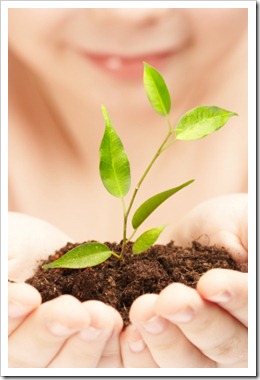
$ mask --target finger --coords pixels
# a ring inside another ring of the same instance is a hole
[[[141,335],[138,331],[137,328],[130,324],[122,333],[120,338],[123,363],[125,368],[158,368],[158,366],[154,360],[150,352]]]
[[[175,243],[181,246],[189,246],[191,241],[195,240],[201,244],[207,246],[209,245],[219,247],[219,249],[225,248],[225,249],[236,262],[240,264],[243,264],[245,268],[247,268],[248,254],[247,247],[242,244],[241,235],[238,235],[236,231],[232,231],[231,226],[229,230],[224,230],[221,225],[216,227],[209,231],[210,221],[205,220],[202,224],[198,232],[191,234],[189,230],[189,223],[184,219],[173,231],[174,235],[174,239]],[[195,215],[193,220],[196,220]]]
[[[162,291],[156,303],[155,307],[156,313],[166,318],[177,325],[190,342],[191,342],[206,356],[216,362],[220,366],[240,367],[246,365],[247,357],[247,329],[238,321],[224,310],[218,306],[203,300],[195,289],[190,288],[182,284],[176,283],[170,285]]]
[[[247,265],[248,257],[248,194],[236,193],[238,194],[230,194],[211,199],[199,204],[181,219],[181,221],[174,227],[173,234],[175,243],[185,247],[191,240],[197,240],[203,245],[215,245],[221,248],[224,246],[236,262]]]
[[[61,348],[65,340],[76,332],[88,327],[90,322],[90,318],[87,312],[82,307],[81,303],[75,298],[71,296],[64,295],[41,305],[30,315],[24,321],[11,335],[9,339],[9,367],[16,368],[41,367],[46,367]]]
[[[214,245],[220,248],[225,247],[226,250],[230,255],[237,263],[242,264],[247,268],[248,256],[248,252],[247,248],[242,244],[241,235],[238,235],[237,231],[232,231],[230,226],[229,230],[220,229],[222,228],[220,226],[219,229],[210,235],[210,245]],[[201,244],[203,244],[203,239],[200,240]]]
[[[197,289],[199,293],[203,298],[218,304],[246,326],[248,325],[248,274],[226,269],[212,269],[203,275],[200,279],[197,285]]]
[[[111,307],[110,306],[110,310],[114,316],[114,328],[112,334],[108,340],[104,348],[101,359],[100,360],[98,366],[100,368],[120,368],[123,366],[121,354],[120,343],[120,334],[122,330],[123,326],[123,322],[121,317],[117,311]]]
[[[178,327],[167,320],[155,314],[155,303],[159,296],[154,294],[146,294],[146,295],[139,297],[133,304],[130,310],[130,318],[132,322],[138,329],[150,351],[155,361],[159,367],[168,368],[174,368],[213,367],[216,365],[201,353],[185,336]]]
[[[41,304],[41,297],[38,291],[34,288],[24,283],[8,283],[8,335],[10,335],[23,321],[31,312]]]
[[[67,340],[62,349],[54,360],[50,363],[48,367],[56,368],[60,368],[64,367],[69,368],[84,368],[97,367],[98,364],[106,344],[113,331],[115,323],[115,315],[111,312],[110,307],[99,301],[87,301],[82,303],[82,307],[86,314],[90,316],[91,324]]]

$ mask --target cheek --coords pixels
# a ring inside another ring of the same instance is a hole
[[[59,36],[62,30],[62,26],[70,16],[72,10],[68,9],[9,9],[8,22],[8,31],[9,45],[10,49],[20,56],[20,57],[28,62],[43,58],[43,55],[46,54],[48,49],[51,50],[59,40]]]
[[[247,27],[247,9],[187,9],[187,14],[189,17],[191,26],[192,26],[194,35],[199,39],[209,41],[209,37],[214,36],[218,36],[218,38],[223,43],[230,38],[237,36]]]

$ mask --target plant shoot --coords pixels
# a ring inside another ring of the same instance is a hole
[[[151,105],[156,113],[165,118],[167,131],[158,149],[134,189],[128,205],[125,202],[125,196],[129,193],[131,186],[131,176],[130,163],[122,142],[115,129],[106,108],[102,105],[102,112],[105,123],[105,129],[99,151],[100,161],[99,170],[101,179],[106,190],[113,196],[119,198],[122,204],[123,226],[122,248],[120,254],[113,252],[105,245],[98,242],[90,242],[77,246],[55,261],[43,266],[43,268],[83,268],[97,265],[109,259],[112,255],[119,259],[123,259],[126,246],[132,239],[143,222],[164,202],[173,195],[192,183],[194,179],[189,180],[177,186],[152,196],[139,206],[132,215],[132,230],[129,237],[128,232],[129,217],[136,197],[144,180],[156,161],[166,149],[170,148],[177,140],[197,140],[205,137],[223,127],[232,116],[237,116],[236,113],[214,106],[200,106],[189,111],[180,118],[175,127],[171,125],[169,118],[171,107],[171,98],[166,84],[161,74],[153,67],[145,62],[143,80],[145,91]],[[155,243],[164,229],[165,225],[149,229],[138,237],[133,244],[132,253],[135,255],[143,253]]]

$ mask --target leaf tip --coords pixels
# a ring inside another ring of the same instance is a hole
[[[103,116],[104,120],[107,122],[109,119],[108,113],[106,107],[103,105],[101,105],[101,109]]]

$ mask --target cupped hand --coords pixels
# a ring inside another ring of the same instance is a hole
[[[192,289],[182,284],[174,283],[165,288],[159,295],[153,294],[147,294],[140,297],[133,303],[130,312],[131,325],[122,333],[121,342],[123,362],[125,367],[142,367],[145,360],[152,367],[190,368],[213,367],[247,367],[247,321],[248,306],[247,302],[248,284],[248,274],[226,269],[212,269],[202,276],[197,285],[197,289]],[[228,250],[235,260],[246,265],[248,257],[247,250],[247,196],[243,194],[236,194],[215,199],[201,204],[186,216],[174,230],[174,239],[177,244],[186,245],[193,240],[203,239],[202,243],[223,246]]]
[[[222,196],[206,201],[200,204],[184,216],[179,223],[174,226],[172,235],[174,240],[177,245],[186,246],[193,240],[197,241],[205,245],[215,245],[226,248],[234,259],[239,263],[247,264],[248,258],[248,195],[245,193],[237,193]]]
[[[120,351],[119,337],[122,327],[122,320],[116,310],[98,301],[92,301],[80,302],[75,298],[69,295],[62,296],[42,304],[40,295],[37,290],[23,281],[34,273],[39,261],[46,258],[57,249],[65,245],[68,241],[72,241],[68,236],[46,222],[18,213],[10,213],[9,218],[9,279],[15,282],[9,282],[9,311],[8,325],[9,331],[9,368],[19,368],[54,367],[58,368],[122,367]]]
[[[214,269],[202,277],[197,290],[178,283],[172,284],[165,288],[159,295],[153,294],[147,294],[140,297],[133,303],[130,313],[130,318],[133,325],[122,334],[121,341],[124,367],[141,367],[145,360],[151,362],[151,367],[174,368],[209,368],[213,367],[232,368],[247,367],[247,279],[246,274],[228,270]],[[213,290],[213,282],[215,286]]]

